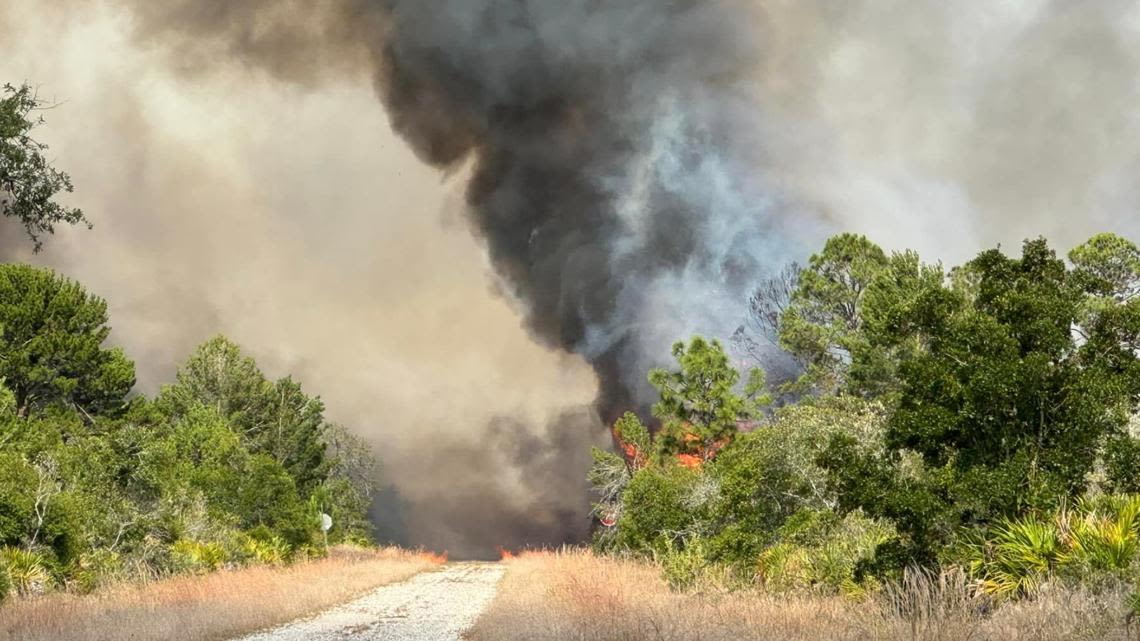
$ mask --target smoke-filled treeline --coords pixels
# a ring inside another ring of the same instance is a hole
[[[364,443],[324,417],[324,404],[291,379],[269,380],[235,344],[220,336],[201,345],[179,369],[176,380],[152,399],[132,394],[135,366],[121,350],[103,345],[108,333],[107,304],[77,283],[49,271],[24,265],[0,264],[0,601],[12,592],[28,597],[62,588],[85,593],[114,581],[151,579],[178,573],[197,573],[248,564],[278,564],[325,554],[328,543],[372,541],[367,512],[376,476],[373,457]],[[323,532],[321,515],[332,515],[331,528]]]
[[[674,587],[704,587],[709,580],[779,591],[842,592],[859,600],[882,590],[905,590],[917,567],[941,577],[968,576],[962,596],[988,607],[1066,587],[1087,590],[1111,603],[1129,592],[1128,613],[1140,613],[1136,572],[1140,549],[1140,247],[1115,234],[1099,234],[1062,256],[1043,238],[1026,241],[1019,256],[988,249],[953,269],[926,262],[914,251],[888,253],[862,235],[844,234],[833,237],[802,269],[791,271],[790,295],[779,301],[770,337],[794,356],[803,373],[794,380],[765,388],[757,370],[743,387],[721,343],[697,338],[675,347],[676,366],[649,374],[661,397],[653,411],[664,427],[653,433],[632,413],[615,423],[620,453],[596,451],[591,479],[598,493],[598,549],[656,559]]]
[[[14,4],[3,11],[12,49],[31,51],[60,37],[59,59],[94,69],[107,81],[98,87],[28,55],[4,63],[15,78],[33,78],[67,100],[84,100],[107,126],[68,132],[56,146],[97,204],[84,206],[97,225],[90,243],[70,238],[44,260],[80,270],[123,292],[123,323],[136,327],[142,366],[158,374],[206,332],[235,329],[271,365],[301,371],[379,443],[407,503],[410,535],[417,541],[463,553],[492,546],[581,537],[587,526],[583,488],[542,479],[572,479],[583,463],[564,449],[570,433],[583,442],[607,439],[589,416],[568,426],[550,419],[589,402],[594,382],[578,361],[528,346],[511,313],[544,345],[582,355],[599,377],[603,417],[652,397],[642,373],[665,358],[670,342],[694,332],[726,337],[744,321],[750,288],[830,227],[866,229],[891,246],[905,244],[954,258],[975,247],[1039,232],[1070,242],[1099,228],[1126,228],[1136,199],[1129,178],[1140,148],[1130,108],[1136,85],[1132,3],[945,6],[935,2],[490,2],[105,2],[93,8],[59,2]],[[383,130],[387,124],[423,160],[454,177],[443,191]],[[480,246],[433,215],[442,209],[474,231]],[[460,185],[458,203],[437,196]],[[465,470],[459,483],[437,470]],[[461,506],[472,519],[450,520]]]
[[[763,143],[749,69],[762,55],[758,7],[748,0],[600,2],[406,1],[390,0],[327,3],[313,7],[292,2],[141,5],[142,28],[159,42],[172,41],[174,52],[237,58],[289,80],[310,81],[336,64],[366,64],[394,128],[424,161],[447,171],[467,166],[466,214],[474,232],[483,238],[501,287],[518,305],[535,339],[586,357],[599,375],[602,415],[612,419],[619,408],[647,399],[642,371],[664,353],[673,339],[697,328],[721,332],[740,320],[741,301],[766,265],[790,256],[789,237],[753,168]]]

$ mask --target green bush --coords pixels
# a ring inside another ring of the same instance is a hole
[[[642,469],[633,476],[623,495],[622,514],[618,524],[617,545],[636,553],[664,555],[693,533],[695,515],[686,504],[686,498],[699,473],[676,465],[668,465],[663,467],[653,466]]]
[[[178,540],[171,547],[172,570],[176,573],[200,574],[221,569],[229,559],[224,546],[217,542],[201,542],[190,540]]]
[[[6,563],[0,562],[0,603],[2,603],[8,596],[12,588],[10,579]]]
[[[35,472],[23,456],[13,453],[0,452],[0,545],[16,545],[22,542],[32,518],[35,501],[34,494],[37,480]]]
[[[293,550],[287,542],[278,536],[273,535],[258,537],[246,535],[241,538],[240,557],[245,563],[264,565],[277,565],[287,561],[293,556]]]
[[[0,567],[5,569],[10,587],[20,596],[40,595],[50,591],[53,586],[53,581],[50,560],[43,554],[18,548],[0,548]]]
[[[113,583],[123,577],[124,569],[122,558],[117,552],[105,549],[98,549],[83,554],[73,563],[68,572],[71,586],[80,593],[86,594]]]
[[[1129,435],[1122,435],[1110,440],[1106,445],[1104,454],[1106,473],[1106,489],[1111,492],[1122,493],[1140,493],[1140,440]]]
[[[1049,515],[1031,515],[999,523],[973,547],[970,570],[979,579],[982,590],[998,598],[1006,599],[1033,595],[1051,580],[1076,580],[1094,583],[1104,580],[1128,580],[1140,555],[1140,496],[1109,496],[1083,501],[1073,508],[1063,508]]]
[[[0,561],[4,566],[2,592],[37,593],[59,584],[83,593],[124,577],[157,577],[176,572],[206,572],[234,563],[275,564],[322,553],[317,515],[323,511],[334,515],[333,541],[369,539],[368,511],[376,470],[369,446],[343,428],[325,420],[323,403],[290,378],[269,381],[237,345],[219,335],[198,348],[156,400],[127,396],[133,380],[133,364],[117,349],[103,346],[109,332],[105,301],[87,293],[81,285],[47,271],[24,265],[0,265],[0,350]]]
[[[710,537],[710,551],[718,561],[751,571],[760,551],[780,538],[780,530],[794,515],[830,514],[834,496],[827,486],[827,473],[815,463],[831,436],[842,434],[869,448],[876,447],[881,437],[885,411],[881,405],[852,398],[833,398],[780,409],[770,423],[748,434],[744,434],[717,456],[707,472],[717,480],[718,494],[711,504],[710,519],[716,524]]]
[[[841,517],[828,510],[804,510],[790,518],[778,532],[780,542],[765,549],[758,557],[757,576],[767,588],[778,591],[812,589],[823,589],[829,591],[850,591],[865,579],[858,574],[858,569],[872,558],[878,546],[890,538],[893,532],[889,526],[856,512]]]
[[[696,586],[710,573],[712,565],[708,559],[709,554],[705,543],[698,536],[682,542],[678,545],[671,546],[659,558],[664,578],[671,587],[676,590],[687,590]]]

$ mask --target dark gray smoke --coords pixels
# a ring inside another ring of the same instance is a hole
[[[752,2],[730,1],[547,2],[389,2],[389,36],[382,49],[380,88],[396,127],[431,163],[448,168],[469,158],[474,167],[467,198],[475,228],[486,240],[492,260],[510,293],[523,303],[529,325],[540,340],[587,356],[601,378],[600,410],[605,419],[646,399],[645,367],[661,361],[669,342],[695,331],[714,332],[740,320],[740,300],[772,258],[768,240],[772,232],[762,188],[750,179],[749,156],[760,143],[746,71],[759,59],[759,35]]]
[[[146,2],[138,7],[145,33],[172,48],[188,70],[211,59],[239,59],[294,82],[317,82],[324,73],[363,68],[371,73],[394,127],[425,161],[445,171],[470,171],[467,199],[470,224],[485,242],[503,292],[517,302],[533,335],[543,343],[586,356],[600,377],[600,416],[608,421],[629,407],[643,407],[651,397],[644,372],[667,356],[669,343],[697,332],[726,336],[743,320],[743,300],[759,274],[795,253],[779,220],[772,218],[770,196],[753,171],[763,147],[751,70],[760,58],[757,6],[749,0],[328,0],[312,5],[281,0],[274,2]]]
[[[654,396],[645,379],[647,368],[665,363],[671,343],[697,333],[726,337],[743,321],[748,290],[766,270],[797,254],[796,236],[775,216],[771,193],[755,171],[763,152],[754,74],[762,41],[757,6],[750,0],[372,0],[163,1],[139,0],[135,9],[142,38],[164,49],[182,72],[197,74],[236,62],[307,87],[333,75],[361,73],[372,79],[393,127],[427,164],[467,177],[466,214],[473,232],[484,241],[500,292],[515,304],[532,336],[545,345],[585,356],[600,379],[596,413],[559,417],[539,436],[506,419],[472,431],[471,439],[437,442],[430,434],[410,449],[422,469],[442,470],[449,479],[402,479],[402,490],[415,494],[406,525],[418,543],[467,555],[483,554],[497,546],[579,541],[588,533],[588,500],[583,478],[600,425],[628,409],[645,409]]]

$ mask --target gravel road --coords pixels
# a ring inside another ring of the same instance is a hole
[[[355,601],[332,609],[311,618],[297,621],[278,628],[243,638],[239,641],[457,641],[489,603],[504,572],[503,565],[489,563],[454,563],[435,571],[425,572],[401,583],[384,586]]]

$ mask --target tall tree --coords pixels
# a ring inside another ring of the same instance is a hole
[[[134,365],[118,348],[103,348],[110,331],[105,301],[88,293],[78,284],[51,271],[23,265],[0,265],[0,374],[15,397],[18,415],[23,417],[55,404],[74,407],[89,415],[116,412],[125,406],[125,397],[135,383]]]
[[[861,307],[864,294],[874,279],[887,267],[888,259],[882,249],[863,236],[852,234],[842,234],[829,239],[820,253],[812,256],[807,267],[798,273],[798,284],[779,316],[779,343],[801,362],[807,373],[804,382],[807,386],[833,390],[841,385],[862,325]],[[761,311],[770,315],[772,311],[761,305]]]
[[[241,435],[243,443],[252,452],[266,454],[281,464],[294,478],[300,491],[310,492],[328,473],[323,434],[325,430],[324,405],[320,399],[306,395],[298,383],[288,377],[271,383],[252,359],[244,355],[239,346],[223,336],[217,336],[201,345],[178,372],[176,383],[164,389],[159,400],[160,405],[173,415],[185,415],[201,404],[213,408]]]
[[[660,392],[660,400],[653,406],[653,413],[663,424],[657,439],[659,453],[666,456],[684,454],[706,459],[736,434],[740,423],[756,416],[759,404],[768,400],[762,394],[765,384],[763,371],[753,369],[741,395],[736,389],[741,375],[732,365],[722,345],[716,339],[710,342],[696,336],[688,345],[678,341],[673,348],[673,354],[679,363],[680,370],[655,369],[649,373],[649,381]]]
[[[244,355],[238,345],[219,334],[200,345],[177,372],[176,383],[163,389],[158,401],[163,408],[176,415],[187,415],[197,404],[214,408],[248,438],[265,429],[270,395],[268,382],[253,359]]]
[[[81,210],[60,205],[55,199],[59,193],[74,190],[69,175],[54,168],[44,155],[48,147],[31,137],[32,131],[45,121],[36,113],[46,107],[29,85],[18,86],[4,85],[0,98],[0,214],[20,221],[37,250],[41,249],[43,235],[53,233],[57,224],[87,223]]]
[[[995,250],[983,252],[952,280],[924,279],[916,297],[868,296],[863,309],[871,348],[909,342],[915,347],[903,353],[898,368],[899,392],[885,432],[886,456],[862,454],[853,444],[837,440],[824,458],[843,505],[893,520],[900,531],[900,555],[924,563],[963,526],[982,525],[1029,508],[1048,507],[1061,498],[1083,492],[1105,439],[1122,432],[1137,402],[1137,354],[1133,348],[1140,325],[1119,306],[1089,319],[1084,312],[1091,294],[1087,280],[1067,268],[1043,240],[1026,241],[1021,258],[1010,258]],[[908,476],[898,472],[909,455],[918,455],[924,473]],[[1084,339],[1078,340],[1072,329],[1083,325]]]

